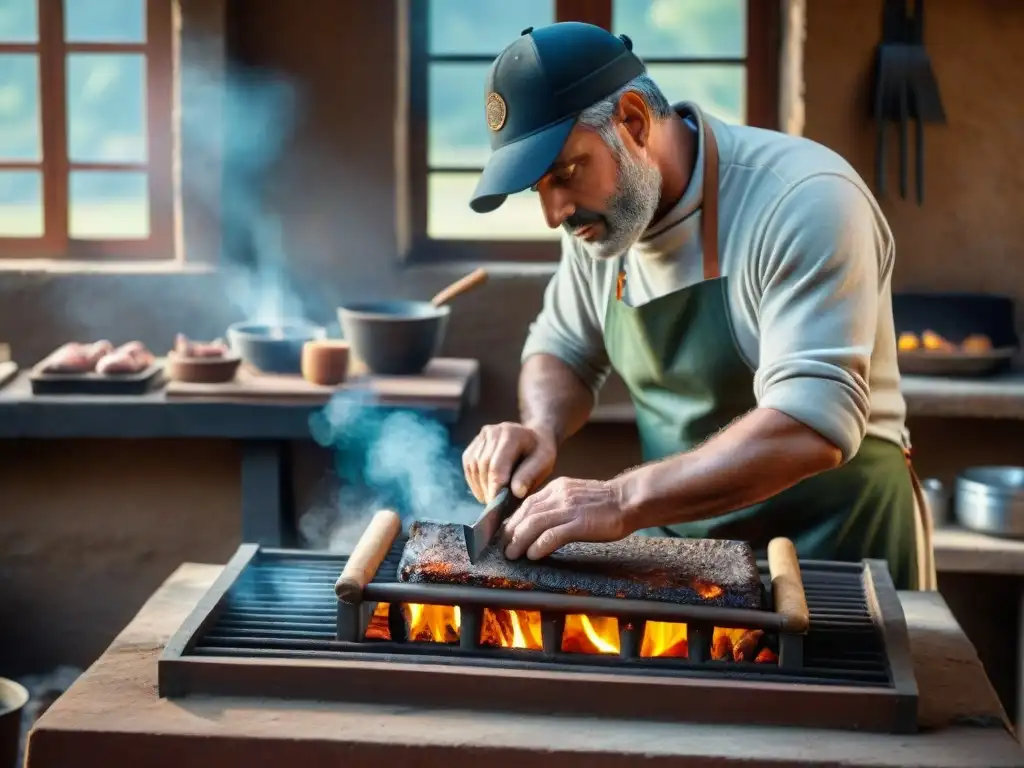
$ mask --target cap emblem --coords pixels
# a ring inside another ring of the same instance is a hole
[[[487,96],[485,109],[487,124],[490,130],[496,132],[500,130],[505,123],[507,115],[507,107],[505,101],[499,94],[492,92]]]

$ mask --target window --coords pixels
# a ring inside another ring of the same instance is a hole
[[[527,27],[568,20],[586,21],[629,36],[651,75],[671,101],[693,100],[721,120],[771,127],[777,127],[778,0],[519,0],[497,3],[474,0],[408,0],[409,61],[407,86],[409,101],[406,178],[400,179],[406,192],[401,240],[411,259],[541,261],[558,259],[558,232],[546,227],[535,192],[512,195],[499,210],[483,216],[472,212],[467,204],[489,152],[489,140],[483,117],[483,86],[487,69],[498,53]]]
[[[172,42],[172,0],[0,0],[0,258],[31,256],[83,258],[125,258],[173,256],[173,188],[171,168]]]

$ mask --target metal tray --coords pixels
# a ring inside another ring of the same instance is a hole
[[[161,375],[163,368],[162,362],[156,362],[143,371],[132,374],[100,374],[96,373],[78,374],[42,373],[45,360],[34,368],[29,376],[33,395],[143,395],[164,381]]]
[[[964,377],[993,375],[1006,367],[1018,350],[1014,347],[1006,347],[983,353],[924,351],[907,351],[898,353],[898,366],[902,375],[942,376],[960,376]]]

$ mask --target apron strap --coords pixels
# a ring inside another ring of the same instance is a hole
[[[933,544],[934,526],[932,514],[920,480],[912,465],[910,448],[904,448],[903,450],[913,489],[915,510],[915,538],[918,582],[917,589],[921,591],[936,591],[938,587]]]
[[[702,191],[702,244],[704,281],[720,277],[718,242],[719,163],[719,155],[717,141],[713,132],[705,120],[703,124],[703,134],[705,149],[705,158]]]

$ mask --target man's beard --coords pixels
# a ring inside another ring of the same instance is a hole
[[[596,259],[614,258],[623,254],[638,241],[653,219],[660,201],[662,178],[659,170],[628,152],[617,135],[612,134],[612,140],[609,144],[618,162],[618,177],[617,190],[609,201],[605,212],[599,213],[579,208],[562,224],[570,234],[587,225],[599,222],[603,224],[601,240],[590,242],[579,239],[587,254]]]

